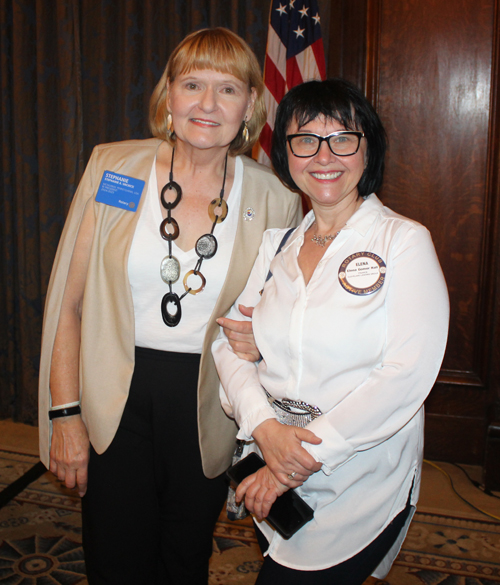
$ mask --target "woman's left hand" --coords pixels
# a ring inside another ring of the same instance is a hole
[[[289,425],[284,425],[271,418],[262,422],[254,429],[252,434],[260,450],[267,465],[281,484],[293,488],[300,486],[311,475],[319,471],[322,466],[321,462],[317,462],[307,450],[302,445],[302,441],[314,445],[321,444],[322,440],[307,428],[302,428]],[[292,479],[289,474],[293,474]]]
[[[244,499],[246,508],[257,517],[259,521],[267,517],[271,507],[278,497],[288,490],[289,488],[281,483],[266,465],[255,473],[249,476],[242,481],[238,487],[236,493],[236,501],[240,501]]]

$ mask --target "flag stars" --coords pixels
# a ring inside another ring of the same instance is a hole
[[[308,14],[309,7],[305,7],[305,5],[301,10],[297,11],[303,16],[301,17],[306,17],[308,16],[307,12]]]
[[[315,17],[314,15],[313,17],[312,17],[315,22],[315,24],[320,24],[320,17],[318,12]]]
[[[281,16],[284,14],[286,14],[286,5],[282,5],[280,2],[280,6],[275,10],[279,12]]]
[[[297,30],[292,31],[296,34],[296,39],[298,39],[300,37],[304,38],[304,34],[305,29],[301,29],[299,25],[297,29]]]
[[[296,0],[290,0],[289,5],[290,8],[293,9],[294,9],[294,5]]]

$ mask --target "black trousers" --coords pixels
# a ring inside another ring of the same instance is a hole
[[[209,480],[203,475],[198,440],[197,411],[197,390],[199,355],[173,353],[136,348],[136,363],[129,396],[118,431],[110,447],[101,456],[91,449],[88,491],[82,500],[83,544],[89,585],[208,585],[208,562],[212,552],[212,537],[215,524],[227,494],[227,485],[223,476]]]
[[[270,556],[266,556],[255,585],[362,585],[366,579],[370,576],[391,548],[401,531],[411,511],[410,496],[404,510],[398,514],[384,531],[364,549],[353,557],[335,566],[326,569],[314,571],[305,571],[293,569],[283,566],[273,560]],[[255,529],[259,545],[263,553],[267,550],[268,546],[267,540],[255,524]]]

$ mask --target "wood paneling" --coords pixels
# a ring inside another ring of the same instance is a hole
[[[473,462],[482,461],[486,423],[486,407],[491,400],[487,357],[492,352],[488,308],[489,283],[493,277],[490,223],[494,210],[489,189],[488,168],[492,59],[494,40],[494,5],[492,1],[408,0],[403,3],[391,1],[373,2],[378,28],[369,29],[378,36],[375,69],[366,77],[373,80],[377,108],[387,129],[390,140],[385,183],[380,196],[391,208],[426,225],[431,232],[449,289],[451,308],[449,340],[441,376],[427,404],[427,451],[429,456]]]
[[[449,288],[451,312],[449,341],[441,375],[427,402],[426,453],[429,457],[462,462],[483,463],[486,430],[490,420],[500,416],[498,407],[490,418],[491,406],[499,403],[500,381],[500,306],[499,247],[500,170],[499,21],[498,0],[356,0],[358,26],[345,1],[335,2],[337,14],[346,21],[336,27],[344,30],[336,43],[330,42],[330,74],[341,74],[362,86],[377,109],[388,132],[389,144],[384,185],[379,195],[389,207],[424,224],[431,232]],[[362,54],[365,60],[362,68],[356,55]]]
[[[366,57],[366,42],[368,37],[366,33],[367,17],[367,0],[340,0],[331,3],[330,8],[328,34],[329,39],[327,64],[329,77],[339,76],[347,79],[360,87],[364,87],[365,81]]]
[[[490,226],[490,256],[485,263],[491,267],[492,278],[489,279],[485,310],[487,315],[491,317],[491,355],[484,356],[486,363],[484,368],[489,369],[489,383],[492,399],[489,405],[487,416],[488,429],[486,443],[486,449],[484,469],[484,483],[487,490],[500,490],[500,4],[497,0],[495,7],[493,58],[492,63],[492,91],[490,125],[490,141],[488,178],[491,210],[489,218]]]

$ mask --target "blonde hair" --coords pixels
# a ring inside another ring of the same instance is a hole
[[[253,114],[248,123],[249,140],[245,141],[242,133],[244,126],[243,121],[237,135],[230,144],[229,154],[235,156],[248,151],[255,144],[266,121],[266,108],[264,102],[264,85],[260,68],[254,53],[244,40],[226,28],[219,27],[192,32],[174,50],[169,59],[163,74],[155,88],[150,100],[149,123],[153,136],[161,138],[174,145],[176,139],[167,130],[167,117],[169,113],[167,105],[167,82],[172,83],[178,75],[188,73],[193,70],[203,70],[210,69],[223,73],[228,73],[248,84],[248,90],[255,89],[256,97]]]

